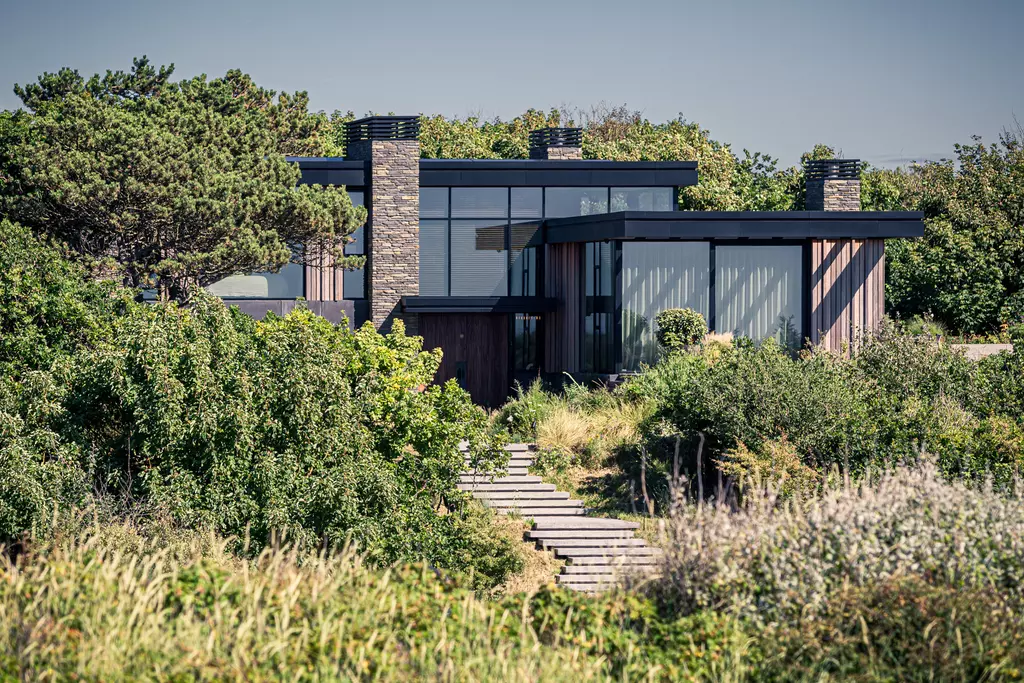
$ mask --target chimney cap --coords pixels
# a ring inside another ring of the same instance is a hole
[[[824,180],[828,179],[851,180],[858,180],[860,176],[860,159],[828,159],[824,160],[808,160],[805,164],[805,180]]]
[[[418,140],[420,129],[420,120],[418,116],[368,116],[345,124],[344,135],[346,144],[359,141],[378,140]]]
[[[582,129],[577,127],[568,128],[554,127],[548,127],[531,131],[529,135],[529,146],[531,150],[553,147],[582,147]]]

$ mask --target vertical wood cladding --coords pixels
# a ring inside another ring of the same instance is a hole
[[[831,351],[840,352],[863,332],[877,328],[884,316],[884,240],[853,240],[814,240],[811,249],[811,339],[814,344],[822,344]]]
[[[334,267],[334,257],[326,250],[318,250],[314,247],[307,247],[306,264],[304,268],[305,286],[305,298],[309,301],[340,301],[344,300],[342,283],[344,271]]]
[[[419,141],[400,140],[373,140],[352,142],[347,151],[350,159],[370,160],[370,174],[367,207],[366,239],[368,296],[370,304],[370,317],[375,327],[384,332],[390,330],[393,320],[402,317],[410,334],[417,333],[416,315],[401,316],[400,297],[419,295]]]
[[[544,363],[545,371],[550,373],[579,372],[581,368],[580,357],[581,343],[580,336],[582,320],[581,261],[581,244],[575,243],[547,244],[545,262],[545,296],[556,299],[556,310],[545,316]]]
[[[439,384],[457,377],[461,365],[464,375],[464,386],[477,404],[495,408],[503,404],[510,391],[508,341],[509,318],[507,314],[421,314],[419,322],[425,349],[441,347],[443,354],[443,360],[434,381]]]

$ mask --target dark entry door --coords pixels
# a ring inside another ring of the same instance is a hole
[[[420,331],[424,339],[424,348],[429,349],[440,347],[443,352],[443,359],[435,381],[441,383],[454,378],[469,392],[476,403],[491,408],[497,408],[506,400],[510,388],[509,371],[508,314],[420,314]]]

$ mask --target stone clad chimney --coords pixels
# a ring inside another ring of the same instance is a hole
[[[395,318],[403,318],[409,335],[419,333],[415,315],[402,315],[401,297],[418,295],[419,269],[419,118],[415,116],[372,116],[347,123],[345,129],[346,159],[368,161],[369,169],[365,201],[368,214],[366,226],[367,290],[371,319],[375,328],[383,332],[389,331]]]
[[[805,166],[806,200],[806,210],[811,211],[861,211],[860,188],[860,161],[855,159],[808,160]]]
[[[530,159],[569,160],[582,160],[582,128],[559,128],[551,127],[531,131],[529,136],[530,154]]]

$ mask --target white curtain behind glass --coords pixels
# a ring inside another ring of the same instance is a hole
[[[708,317],[710,244],[702,242],[624,242],[622,246],[622,334],[623,370],[639,370],[641,363],[653,364],[657,361],[659,350],[655,335],[656,327],[654,320],[659,312],[672,308],[691,308]]]
[[[785,345],[800,345],[802,289],[802,248],[798,246],[717,246],[716,251],[716,332],[748,337],[757,342],[773,336]]]

